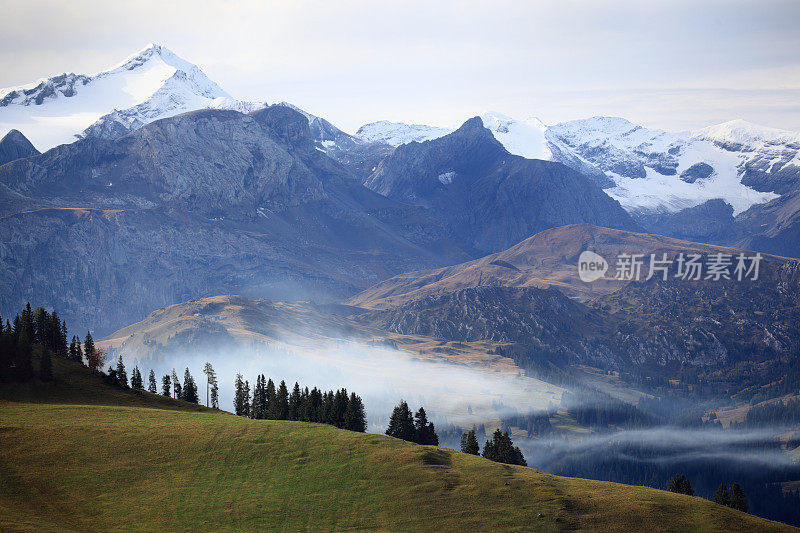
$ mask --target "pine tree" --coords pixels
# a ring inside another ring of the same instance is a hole
[[[367,424],[366,415],[362,399],[354,393],[351,393],[344,416],[344,428],[351,431],[362,432],[366,432]]]
[[[748,511],[749,507],[746,496],[740,485],[735,482],[731,484],[730,493],[730,501],[729,506],[735,509],[746,513]]]
[[[528,466],[521,451],[518,447],[514,447],[511,439],[507,431],[503,434],[498,428],[494,433],[492,439],[485,442],[483,453],[483,457],[501,463]]]
[[[78,361],[77,354],[77,347],[76,338],[74,335],[73,337],[70,344],[68,349],[68,353],[69,359],[74,361]]]
[[[301,402],[302,394],[298,382],[295,382],[292,392],[289,397],[289,420],[300,420],[301,414]]]
[[[267,401],[266,380],[265,376],[262,374],[257,376],[256,384],[253,390],[253,396],[251,412],[251,417],[255,419],[264,419],[268,417],[267,408]]]
[[[84,364],[84,352],[83,352],[80,340],[77,336],[74,336],[75,342],[76,343],[74,357],[72,359],[79,363]]]
[[[243,416],[249,417],[251,416],[250,409],[250,387],[249,382],[245,379],[244,386],[244,411],[245,411]]]
[[[244,385],[243,376],[237,372],[235,383],[234,408],[235,414],[239,416],[244,416],[247,410],[244,404],[245,402]]]
[[[278,405],[275,386],[273,381],[271,378],[267,381],[266,390],[266,418],[269,419],[274,420],[278,419],[280,409]]]
[[[149,374],[148,391],[154,394],[157,394],[157,383],[154,371],[151,369]]]
[[[299,420],[306,421],[312,420],[309,418],[310,414],[309,410],[310,400],[310,392],[307,386],[302,390],[299,409]]]
[[[282,380],[279,386],[277,391],[278,417],[277,419],[282,420],[288,419],[289,413],[289,404],[288,400],[289,395],[288,390],[286,384],[284,380]]]
[[[90,333],[88,331],[84,343],[83,351],[87,361],[88,366],[92,372],[98,372],[103,367],[105,360],[105,355],[103,351],[95,347],[93,339]]]
[[[117,362],[116,373],[117,381],[120,387],[124,389],[128,389],[128,382],[127,373],[121,355],[120,355]]]
[[[65,357],[69,357],[70,355],[68,351],[67,338],[68,340],[68,330],[65,321],[62,321],[60,330],[59,339],[59,352],[61,356]]]
[[[131,376],[131,388],[138,390],[143,390],[144,388],[143,377],[142,379],[141,373],[137,365],[135,365],[132,371]]]
[[[37,306],[33,313],[33,343],[45,346],[49,346],[50,328],[50,317],[47,311],[42,306]]]
[[[461,451],[468,454],[479,455],[480,451],[479,444],[476,437],[474,428],[468,432],[463,434],[461,438]]]
[[[348,401],[348,396],[345,388],[338,390],[333,394],[333,402],[331,412],[331,424],[342,429],[344,426],[344,417],[347,409]]]
[[[414,416],[415,420],[414,422],[415,428],[414,437],[413,441],[419,444],[428,445],[438,445],[438,437],[435,431],[434,424],[428,421],[426,413],[423,407],[422,406]]]
[[[207,406],[209,406],[210,398],[210,390],[216,381],[216,374],[212,366],[209,362],[206,362],[203,371],[207,378]]]
[[[326,391],[322,397],[322,403],[320,411],[320,422],[333,425],[335,422],[334,399],[334,395],[332,391]]]
[[[694,491],[688,479],[684,474],[679,474],[681,475],[676,475],[671,478],[668,485],[668,490],[672,492],[689,495],[694,495]]]
[[[721,483],[715,492],[714,497],[714,502],[721,505],[729,506],[731,500],[729,491],[727,486],[725,483]],[[679,492],[676,490],[672,490],[672,486],[673,484],[671,479],[669,490],[673,492]]]
[[[320,422],[320,412],[322,400],[321,399],[321,395],[318,389],[315,386],[308,394],[308,398],[304,408],[303,420],[311,422]]]
[[[386,435],[408,441],[413,441],[415,436],[415,428],[413,416],[406,402],[403,399],[394,409],[391,415],[388,426],[386,431]]]
[[[212,383],[211,394],[211,407],[214,409],[219,409],[218,384],[216,377]]]
[[[198,389],[196,384],[187,366],[185,370],[183,387],[182,388],[182,399],[185,401],[196,404],[199,403],[199,398]]]
[[[94,353],[95,347],[93,339],[90,333],[88,330],[85,338],[83,347],[83,351],[87,359]],[[99,367],[95,369],[96,371]]]
[[[167,374],[162,377],[162,395],[169,397],[171,396],[171,379],[169,374]]]
[[[174,368],[172,371],[172,380],[174,396],[175,399],[182,399],[182,388],[178,377]]]

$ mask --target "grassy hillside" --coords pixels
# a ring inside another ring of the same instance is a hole
[[[430,530],[502,529],[639,531],[686,530],[765,531],[791,529],[716,505],[706,500],[638,487],[552,476],[527,468],[502,465],[442,448],[418,446],[383,436],[348,432],[324,425],[277,421],[254,421],[203,409],[185,410],[186,404],[145,394],[106,391],[97,383],[85,405],[63,379],[95,381],[67,363],[58,360],[59,385],[0,388],[0,499],[0,530],[250,530],[261,529],[322,530],[333,529]],[[21,392],[25,401],[8,400]]]

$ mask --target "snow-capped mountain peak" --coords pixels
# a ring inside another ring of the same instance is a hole
[[[93,75],[63,74],[31,84],[0,91],[0,134],[12,129],[19,129],[39,148],[45,150],[59,144],[71,142],[83,135],[115,137],[154,120],[202,108],[229,108],[247,111],[264,105],[237,101],[206,76],[197,66],[183,59],[162,45],[151,44],[116,65]]]
[[[425,125],[400,123],[383,120],[366,124],[361,126],[356,133],[355,136],[365,142],[375,142],[398,146],[412,142],[421,142],[438,138],[453,132],[456,128],[441,127]]]
[[[792,131],[784,130],[762,126],[741,119],[737,119],[697,130],[691,133],[693,137],[723,143],[735,143],[745,146],[752,146],[765,143],[774,144],[796,143],[800,142],[800,133]]]
[[[545,137],[547,126],[535,116],[524,120],[517,120],[497,112],[490,111],[480,116],[485,127],[491,131],[495,137],[510,153],[531,159],[551,159],[553,154]]]

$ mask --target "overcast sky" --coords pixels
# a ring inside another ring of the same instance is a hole
[[[450,126],[489,109],[522,118],[533,114],[548,123],[596,115],[617,115],[653,127],[682,130],[739,118],[770,126],[800,130],[800,3],[796,1],[602,1],[370,2],[158,1],[40,1],[0,0],[0,87],[14,86],[66,71],[91,74],[113,65],[153,41],[196,64],[236,98],[271,102],[289,101],[350,131],[367,122],[383,119]]]

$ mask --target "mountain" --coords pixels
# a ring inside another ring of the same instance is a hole
[[[494,112],[481,115],[481,121],[510,154],[559,162],[588,177],[620,203],[636,222],[649,231],[706,243],[752,248],[771,253],[800,257],[798,211],[793,208],[800,190],[800,133],[764,127],[737,120],[693,131],[676,133],[646,128],[621,118],[595,117],[547,126],[534,117],[519,120]],[[407,132],[420,132],[419,140],[439,139],[452,129],[391,123],[384,138],[397,145],[415,140]]]
[[[800,351],[800,307],[800,262],[780,257],[763,256],[758,279],[703,279],[695,281],[676,278],[676,256],[681,253],[709,258],[721,253],[734,257],[743,251],[687,242],[659,236],[601,228],[583,224],[546,230],[504,251],[462,264],[429,271],[402,274],[382,282],[347,300],[347,304],[371,310],[359,319],[397,333],[431,335],[453,340],[478,340],[483,338],[531,346],[534,353],[549,354],[557,360],[597,365],[603,368],[667,368],[676,363],[702,366],[721,365],[732,368],[741,361],[760,361],[769,379],[786,370],[786,364],[797,366],[796,354]],[[670,271],[667,281],[657,275],[648,280],[616,280],[612,273],[590,284],[580,279],[577,266],[580,254],[590,249],[615,266],[614,258],[624,253],[670,258]]]
[[[422,125],[412,125],[387,121],[379,121],[361,126],[356,133],[356,137],[366,142],[373,142],[387,144],[394,147],[411,142],[421,142],[438,138],[454,131],[450,128]]]
[[[16,130],[10,130],[0,141],[0,166],[17,159],[29,157],[36,155],[40,153],[20,131]]]
[[[0,133],[12,129],[23,131],[39,149],[47,150],[59,144],[70,143],[82,136],[115,138],[155,120],[198,109],[208,108],[237,110],[247,112],[264,106],[264,104],[243,102],[233,98],[205,75],[198,67],[184,60],[163,46],[151,44],[121,63],[94,75],[63,74],[18,87],[0,89]]]
[[[375,141],[363,138],[358,135],[354,136],[347,134],[323,118],[311,114],[287,102],[282,102],[278,105],[289,107],[301,113],[308,119],[311,135],[318,149],[342,164],[361,179],[369,175],[381,160],[393,151],[394,146],[380,141]]]
[[[421,143],[414,142],[400,146],[378,166],[365,182],[366,187],[392,199],[425,207],[468,248],[485,253],[501,250],[541,230],[570,223],[584,222],[632,230],[638,227],[622,208],[587,177],[559,163],[528,159],[510,154],[484,125],[482,119],[476,117],[467,121],[456,131],[443,137]]]
[[[306,117],[286,106],[273,106],[247,115],[231,110],[202,110],[156,121],[118,139],[88,138],[0,166],[0,233],[5,244],[0,264],[3,275],[2,313],[9,313],[30,298],[58,310],[70,323],[90,325],[105,333],[141,318],[155,308],[206,294],[239,293],[249,296],[291,299],[342,297],[396,273],[427,266],[439,266],[470,257],[454,244],[448,234],[423,208],[401,204],[364,188],[348,170],[315,148]]]

